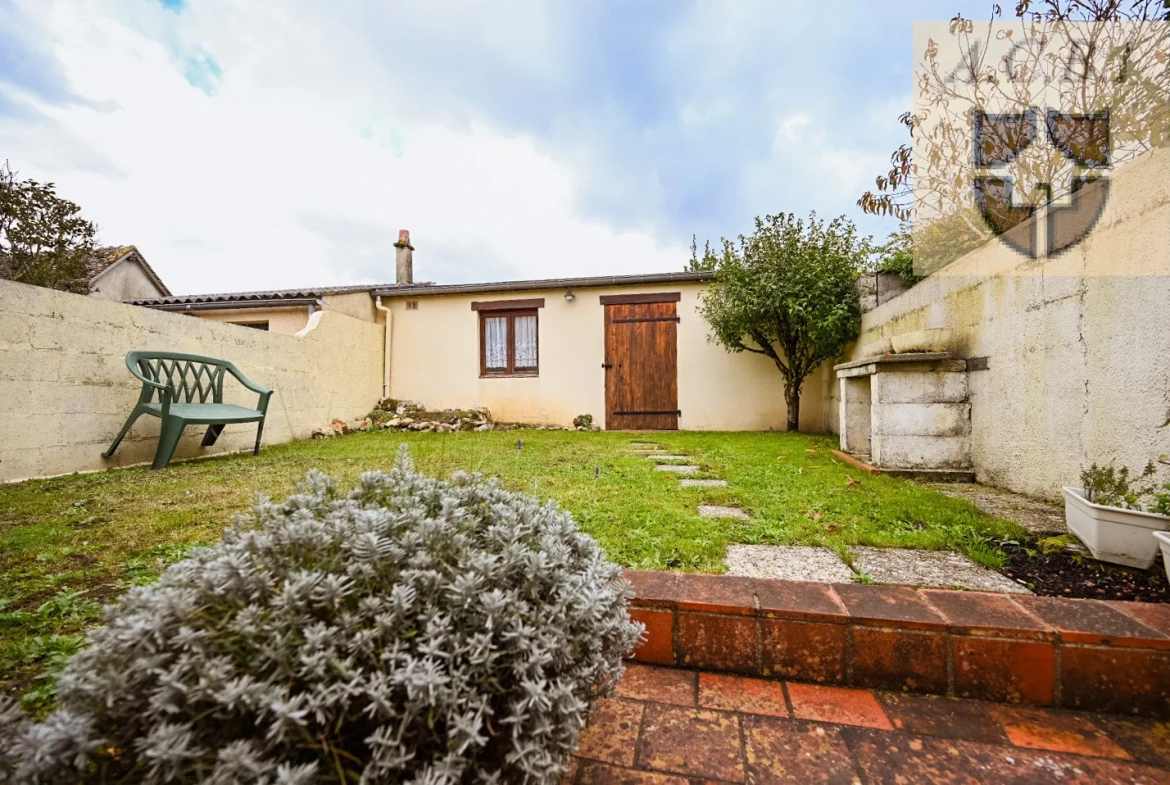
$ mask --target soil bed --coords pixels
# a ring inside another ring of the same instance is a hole
[[[1161,559],[1156,560],[1150,571],[1102,563],[1089,555],[1062,551],[1050,554],[1041,553],[1032,542],[1019,545],[1006,544],[1001,547],[1007,558],[1007,564],[1000,572],[1005,576],[1024,584],[1038,595],[1130,601],[1170,603],[1170,591]]]

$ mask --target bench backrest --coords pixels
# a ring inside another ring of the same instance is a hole
[[[127,365],[136,369],[146,379],[163,384],[170,390],[172,403],[223,403],[223,384],[227,361],[203,356],[178,353],[133,351],[127,355]],[[161,401],[162,391],[149,385],[144,385],[139,403],[151,402],[157,397]]]

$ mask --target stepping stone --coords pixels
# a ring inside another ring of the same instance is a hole
[[[728,574],[747,577],[832,583],[853,583],[854,574],[833,549],[825,547],[749,545],[729,545],[726,557]]]
[[[1029,593],[1027,589],[999,573],[981,566],[961,554],[951,552],[890,548],[856,547],[851,549],[854,559],[854,568],[867,574],[875,583],[943,588],[961,587],[965,589],[1009,593]]]
[[[679,481],[681,487],[724,487],[728,485],[727,480],[713,479],[706,479],[684,478]]]
[[[681,474],[693,474],[700,472],[700,467],[695,465],[660,464],[655,467],[656,471],[671,472]]]
[[[661,462],[670,461],[683,461],[690,460],[690,456],[682,455],[664,455],[652,454],[645,456],[647,459]]]
[[[739,508],[714,505],[700,504],[698,507],[698,512],[701,517],[712,518],[731,518],[746,519],[749,517],[747,513]]]
[[[968,500],[983,512],[994,517],[1007,519],[1036,534],[1067,533],[1067,528],[1063,506],[1037,500],[1002,489],[984,485],[960,483],[921,483],[948,496]]]
[[[655,450],[660,449],[659,445],[653,443],[639,442],[632,442],[630,445],[631,449],[638,450]]]

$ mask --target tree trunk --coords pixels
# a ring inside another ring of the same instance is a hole
[[[799,421],[800,399],[801,386],[799,382],[795,383],[786,379],[784,387],[784,392],[787,409],[787,423],[786,430],[792,432],[799,431]]]

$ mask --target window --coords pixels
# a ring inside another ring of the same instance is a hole
[[[536,309],[506,311],[494,310],[480,311],[480,355],[482,376],[533,376],[538,374],[538,318]]]

